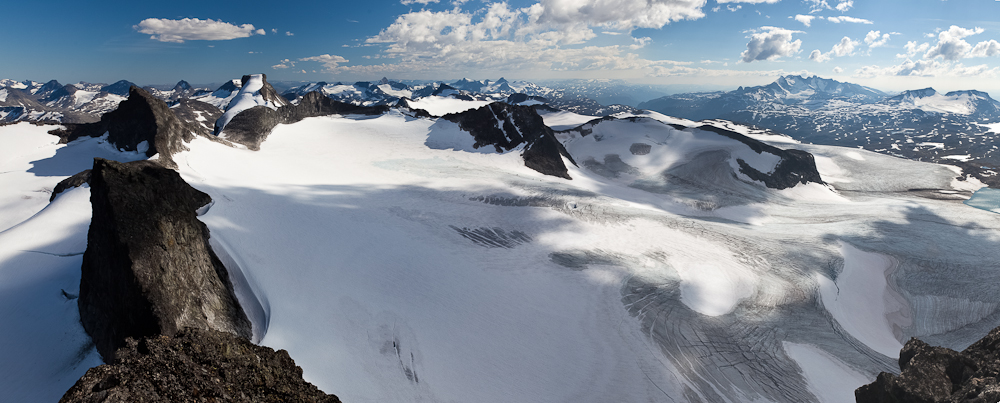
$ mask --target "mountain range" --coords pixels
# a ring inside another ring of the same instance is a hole
[[[972,90],[940,93],[931,88],[905,91],[898,94],[887,94],[871,88],[817,77],[786,76],[764,86],[739,88],[735,91],[679,94],[659,98],[642,103],[638,107],[689,119],[725,119],[779,132],[810,143],[860,147],[868,150],[911,159],[958,165],[986,180],[992,180],[1000,170],[1000,150],[995,144],[1000,136],[1000,103],[984,92]]]

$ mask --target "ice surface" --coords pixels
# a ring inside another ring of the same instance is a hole
[[[470,101],[458,99],[452,97],[434,96],[428,96],[408,103],[413,108],[425,110],[432,115],[437,116],[442,116],[451,113],[457,113],[472,109],[475,109],[489,104],[493,101]]]
[[[992,213],[910,188],[960,193],[953,169],[846,148],[800,144],[794,146],[814,154],[827,185],[809,184],[778,191],[736,178],[730,160],[757,154],[739,142],[711,132],[667,126],[679,120],[653,115],[592,125],[587,136],[565,132],[564,142],[580,166],[567,165],[573,181],[546,176],[525,167],[519,152],[497,153],[471,149],[472,137],[450,122],[391,112],[381,116],[331,116],[277,126],[258,152],[197,138],[174,157],[183,178],[215,200],[199,217],[211,228],[211,244],[232,273],[237,292],[261,344],[288,350],[309,381],[349,402],[427,401],[648,401],[779,402],[844,401],[854,387],[894,368],[900,342],[916,335],[935,344],[961,349],[992,328],[1000,300],[1000,285],[990,280],[1000,268],[1000,225]],[[92,155],[126,156],[91,138],[61,146],[43,129],[24,124],[0,127],[0,219],[10,223],[0,235],[0,337],[10,348],[0,354],[0,394],[15,401],[53,401],[97,358],[78,325],[75,303],[62,296],[76,291],[90,208],[87,188],[73,189],[49,204],[19,197],[89,167]],[[30,357],[37,366],[13,370]]]
[[[875,351],[890,357],[897,357],[903,345],[896,334],[898,328],[909,327],[912,323],[908,303],[889,283],[890,277],[898,267],[898,262],[889,256],[863,251],[849,244],[843,243],[840,248],[844,259],[843,268],[834,281],[817,274],[823,305],[848,333]]]

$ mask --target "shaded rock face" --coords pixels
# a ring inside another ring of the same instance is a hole
[[[352,114],[379,115],[386,112],[390,109],[387,105],[371,106],[359,106],[334,100],[317,91],[313,91],[304,95],[297,105],[290,105],[278,109],[282,117],[282,123],[294,123],[309,117],[326,116],[336,114]]]
[[[177,104],[171,107],[172,111],[180,120],[198,128],[200,133],[206,135],[212,134],[214,127],[214,122],[222,115],[222,110],[211,104],[204,102],[187,98],[181,98],[177,100]]]
[[[136,151],[144,147],[147,158],[159,154],[161,163],[168,167],[176,167],[171,155],[187,149],[183,144],[194,139],[194,132],[199,132],[198,128],[182,121],[176,116],[163,100],[158,99],[139,87],[131,86],[127,100],[121,102],[116,110],[104,114],[99,122],[66,126],[66,130],[57,129],[49,132],[60,137],[60,142],[67,142],[84,136],[99,137],[105,133],[109,133],[109,142],[119,148],[128,151]]]
[[[294,123],[309,117],[326,116],[337,114],[354,114],[377,115],[387,112],[390,108],[384,105],[367,107],[336,101],[325,96],[319,92],[315,91],[305,94],[297,105],[287,105],[274,110],[264,106],[256,106],[238,113],[225,127],[223,131],[227,140],[247,146],[250,150],[259,150],[260,145],[266,138],[277,124],[285,124]],[[264,88],[271,88],[268,84]]]
[[[243,111],[236,115],[226,126],[224,130],[226,140],[245,145],[252,150],[259,150],[259,146],[266,138],[277,124],[282,123],[281,116],[279,112],[262,105],[259,105]]]
[[[901,351],[899,359],[900,375],[895,375],[883,372],[879,374],[875,382],[861,387],[855,391],[856,401],[860,403],[905,402],[996,402],[1000,400],[1000,328],[995,328],[985,337],[961,352],[941,347],[933,347],[915,338],[906,343]]]
[[[758,153],[765,152],[781,157],[781,162],[777,165],[772,173],[764,173],[757,170],[741,159],[736,159],[741,172],[756,181],[763,182],[768,188],[781,189],[791,188],[799,184],[816,183],[822,184],[824,183],[816,167],[814,156],[806,151],[791,149],[781,149],[736,132],[704,124],[697,129],[713,132],[742,142]]]
[[[84,255],[78,303],[82,324],[106,362],[113,362],[115,350],[125,344],[126,338],[159,335],[172,336],[185,327],[220,330],[247,338],[251,337],[251,325],[236,298],[226,269],[208,245],[208,228],[196,218],[195,211],[211,202],[209,196],[189,186],[176,172],[149,161],[138,161],[125,164],[96,158],[90,179],[93,216],[88,235],[88,245]]]
[[[89,184],[91,177],[91,170],[87,169],[65,179],[59,182],[54,188],[49,200],[51,202],[61,193],[72,188],[78,187],[84,184]]]
[[[543,174],[570,179],[567,168],[560,156],[564,156],[575,165],[575,162],[537,112],[531,106],[520,106],[495,102],[480,108],[443,116],[442,118],[456,123],[475,138],[474,148],[493,147],[499,154],[523,146],[522,156],[526,166]]]
[[[117,351],[115,363],[92,368],[61,398],[60,403],[143,402],[314,402],[334,403],[341,401],[334,395],[327,394],[302,379],[302,371],[284,350],[275,351],[269,348],[255,345],[231,334],[209,330],[185,329],[172,338],[164,336],[136,340],[130,338],[125,346]]]

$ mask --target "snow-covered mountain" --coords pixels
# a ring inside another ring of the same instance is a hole
[[[256,307],[251,319],[259,344],[288,351],[309,381],[347,401],[580,401],[843,402],[881,371],[895,372],[900,348],[911,337],[960,349],[995,328],[1000,302],[1000,285],[990,279],[1000,267],[1000,225],[994,213],[962,204],[981,184],[959,168],[898,158],[854,148],[804,144],[786,136],[722,120],[697,122],[653,112],[623,113],[602,118],[553,109],[449,98],[437,118],[404,106],[368,108],[363,116],[316,92],[294,105],[268,109],[264,77],[247,76],[235,92],[231,109],[253,100],[234,120],[261,110],[298,115],[273,125],[256,152],[200,131],[154,161],[169,157],[184,180],[214,200],[198,216],[210,229],[212,249],[229,271],[242,277],[233,283],[242,305]],[[87,368],[101,363],[77,312],[81,267],[91,213],[89,185],[70,187],[48,202],[56,183],[93,165],[93,156],[123,161],[147,158],[143,153],[121,151],[112,137],[96,134],[62,144],[49,131],[59,126],[0,125],[0,132],[0,270],[0,343],[0,389],[8,400],[55,401]],[[535,147],[552,147],[567,175],[547,173],[528,162]]]
[[[645,102],[639,107],[691,119],[727,119],[776,131],[811,143],[850,146],[907,158],[959,165],[968,172],[973,172],[981,179],[993,184],[1000,169],[1000,151],[995,144],[1000,131],[1000,103],[981,91],[957,91],[941,94],[931,88],[907,91],[891,96],[863,86],[814,77],[787,76],[765,86],[741,88],[735,91],[673,95]]]

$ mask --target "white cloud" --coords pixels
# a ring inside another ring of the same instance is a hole
[[[788,18],[792,18],[796,21],[800,22],[806,26],[806,27],[810,27],[813,19],[817,18],[816,16],[808,15],[803,15],[799,14]],[[817,17],[821,19],[824,17]]]
[[[487,4],[482,9],[466,11],[458,7],[443,11],[420,10],[401,15],[390,25],[365,41],[366,45],[383,46],[382,58],[394,60],[380,65],[348,66],[338,63],[328,66],[327,71],[366,74],[393,72],[451,72],[457,70],[540,70],[549,71],[572,70],[638,70],[649,73],[652,67],[666,65],[669,61],[644,59],[628,51],[646,46],[652,40],[615,34],[626,34],[637,28],[660,28],[673,21],[702,18],[706,0],[542,0],[525,8],[511,8],[506,2]],[[586,42],[596,37],[598,32],[621,37],[616,46],[587,46]]]
[[[801,40],[792,40],[792,34],[802,32],[775,27],[766,26],[760,28],[759,33],[756,29],[750,36],[750,40],[747,44],[747,50],[741,53],[741,61],[748,63],[755,61],[775,60],[781,57],[791,56],[800,51],[801,44]]]
[[[855,49],[860,43],[845,36],[841,40],[841,41],[833,46],[829,52],[823,53],[818,50],[812,51],[809,56],[809,59],[817,62],[824,62],[836,57],[841,57],[851,55],[853,54]]]
[[[255,34],[263,36],[266,32],[262,29],[257,29],[251,24],[237,25],[225,22],[208,19],[204,20],[193,18],[186,18],[177,20],[149,18],[132,27],[141,33],[151,35],[151,39],[164,42],[182,43],[189,40],[228,40],[247,37]]]
[[[1000,43],[995,40],[988,40],[990,41],[979,42],[969,53],[969,57],[989,57],[996,56],[1000,55]]]
[[[734,12],[740,10],[742,7],[742,5],[736,5],[734,6],[730,5],[726,7],[729,11]]]
[[[275,28],[272,28],[271,31],[272,33],[276,33],[279,31]]]
[[[854,23],[873,24],[873,22],[869,20],[865,19],[858,18],[846,16],[836,16],[834,17],[827,17],[826,20],[836,23],[846,22],[850,23]]]
[[[881,76],[911,76],[934,77],[948,76],[955,77],[996,77],[1000,68],[991,68],[985,64],[973,66],[966,66],[961,63],[956,63],[931,59],[922,59],[914,61],[907,59],[898,65],[882,68],[876,65],[863,67],[855,72],[855,77],[869,78]]]
[[[810,8],[810,13],[820,12],[825,9],[833,9],[829,5],[826,0],[805,0],[803,1],[811,3]]]
[[[781,0],[717,0],[718,3],[741,3],[758,4],[762,3],[771,4],[779,2]]]
[[[781,69],[775,70],[737,70],[715,69],[695,68],[684,66],[654,66],[652,76],[657,77],[682,76],[705,77],[776,77],[791,74],[799,74],[805,76],[813,75],[808,71],[795,71],[789,72]]]
[[[843,72],[844,71],[841,67],[837,66],[838,67],[834,67],[832,70],[835,74],[839,74]]]
[[[294,33],[287,31],[285,33],[286,36],[294,36]]]
[[[401,4],[405,5],[409,5],[417,3],[421,4],[426,5],[430,3],[438,3],[439,0],[401,0]]]
[[[629,46],[630,48],[634,50],[642,48],[652,41],[653,40],[649,37],[636,38],[632,38],[635,43]]]
[[[845,0],[847,1],[842,1],[835,7],[838,11],[845,12],[849,10],[849,9],[853,7],[853,0]]]
[[[918,53],[924,53],[930,48],[930,44],[928,43],[917,44],[917,41],[908,41],[904,48],[906,50],[906,54],[897,54],[896,57],[899,58],[910,58],[914,57]]]
[[[864,40],[865,44],[870,48],[883,47],[890,39],[890,33],[883,34],[879,31],[871,30],[866,36]]]
[[[818,62],[824,62],[830,60],[831,57],[827,54],[823,54],[820,50],[816,49],[811,52],[809,56],[809,60],[812,60]]]
[[[697,19],[705,16],[702,9],[708,0],[541,0],[540,2],[525,9],[530,14],[537,13],[537,21],[544,25],[568,26],[579,25],[601,26],[626,31],[635,28],[660,28],[670,22],[688,19]],[[505,7],[506,3],[499,3]]]
[[[317,56],[309,57],[299,59],[299,61],[310,61],[319,62],[323,64],[326,69],[331,71],[336,70],[339,66],[341,64],[349,62],[349,60],[341,56],[326,54]]]
[[[273,69],[286,69],[292,67],[294,67],[296,62],[289,59],[283,59],[279,64],[275,65],[272,66]]]
[[[967,56],[967,55],[973,47],[962,38],[982,33],[984,30],[978,27],[971,29],[967,29],[952,25],[947,31],[941,31],[938,35],[938,43],[928,50],[924,57],[926,59],[931,59],[939,57],[951,61],[955,61]]]

